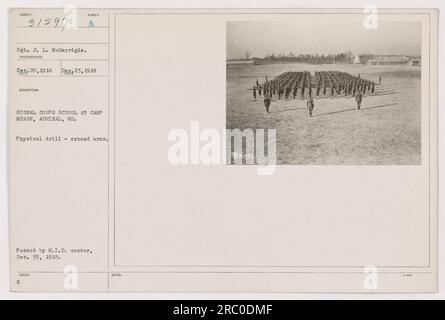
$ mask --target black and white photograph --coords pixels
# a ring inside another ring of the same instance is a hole
[[[422,23],[411,21],[364,21],[363,16],[345,15],[334,18],[301,14],[283,21],[232,21],[227,23],[226,102],[226,129],[276,129],[276,150],[277,164],[290,165],[421,165],[421,105]]]
[[[293,305],[288,311],[273,300],[328,299],[376,299],[444,298],[445,279],[438,274],[444,258],[444,219],[440,219],[440,160],[444,113],[439,111],[445,90],[440,90],[445,58],[441,43],[445,25],[439,23],[445,8],[439,0],[396,2],[392,0],[370,2],[269,2],[197,4],[185,1],[150,8],[148,3],[133,6],[119,0],[110,8],[91,0],[85,8],[78,0],[60,6],[28,1],[6,0],[0,6],[4,15],[2,33],[4,107],[0,109],[0,163],[0,298],[121,299],[126,297],[174,301],[170,304],[155,303],[163,316],[158,319],[203,318],[278,319],[297,310]],[[226,302],[201,303],[195,299]],[[156,318],[150,306],[149,319]]]

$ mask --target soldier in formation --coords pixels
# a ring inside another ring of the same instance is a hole
[[[312,115],[314,108],[314,100],[313,100],[311,95],[310,95],[308,100],[307,103],[307,107],[309,112],[309,116],[312,117]]]
[[[357,109],[359,110],[361,109],[362,99],[363,101],[363,96],[361,92],[359,91],[356,96],[355,98],[357,105]]]
[[[267,94],[264,98],[264,103],[266,110],[267,113],[270,113],[270,107],[271,101],[269,96]]]
[[[271,103],[273,96],[280,100],[283,96],[287,100],[291,98],[296,99],[299,94],[303,100],[306,96],[308,97],[307,106],[309,111],[309,115],[312,116],[312,112],[314,108],[314,102],[313,95],[319,96],[329,94],[332,96],[337,96],[341,95],[345,97],[354,96],[357,103],[357,109],[361,109],[361,104],[364,96],[368,92],[374,94],[376,83],[362,78],[361,75],[353,76],[347,73],[335,71],[329,71],[315,72],[314,76],[307,72],[289,72],[281,74],[272,80],[268,80],[266,76],[266,82],[260,83],[257,79],[252,89],[253,98],[255,101],[258,96],[264,95],[264,103],[267,112],[269,112]],[[378,82],[383,81],[381,75]]]

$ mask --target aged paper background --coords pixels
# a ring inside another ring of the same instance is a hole
[[[71,79],[68,86],[56,78],[39,85],[41,94],[31,100],[34,105],[85,105],[103,107],[103,121],[91,120],[57,130],[62,135],[109,135],[109,144],[34,145],[14,143],[16,135],[36,134],[32,127],[12,124],[14,107],[31,103],[14,94],[23,84],[10,72],[10,150],[11,286],[16,291],[63,291],[63,270],[66,265],[76,265],[80,272],[80,290],[142,291],[313,292],[363,292],[363,267],[375,266],[379,269],[380,292],[430,292],[436,289],[437,163],[436,38],[434,13],[426,10],[405,11],[403,15],[385,15],[384,19],[405,19],[423,22],[422,68],[422,166],[279,166],[275,175],[268,177],[257,176],[255,168],[195,165],[172,167],[168,160],[168,132],[174,128],[188,129],[192,120],[199,120],[202,127],[221,129],[225,128],[225,33],[227,20],[283,20],[280,10],[232,12],[156,12],[140,10],[99,10],[105,18],[101,22],[110,29],[99,34],[109,45],[107,52],[109,65],[107,79]],[[94,253],[90,256],[67,256],[59,262],[16,261],[16,248],[90,248]],[[29,33],[11,27],[11,57],[15,54],[14,41],[29,41]],[[48,125],[37,128],[40,135],[54,135],[54,127]],[[42,42],[61,41],[58,34],[44,33]],[[183,84],[173,96],[167,79]],[[100,46],[88,52],[96,58],[104,54]],[[14,9],[10,21],[13,26],[19,20]],[[10,59],[12,71],[19,62]],[[80,35],[74,35],[69,40],[75,43]],[[78,92],[88,92],[87,97],[79,96]],[[89,40],[89,34],[80,37]]]

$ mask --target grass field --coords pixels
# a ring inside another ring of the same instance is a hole
[[[421,165],[421,68],[408,66],[321,65],[278,64],[242,67],[227,67],[227,99],[226,124],[228,129],[264,128],[277,130],[277,160],[279,164],[348,165]],[[262,83],[267,75],[269,80],[286,71],[312,71],[341,71],[356,75],[360,73],[361,77],[378,83],[379,75],[383,77],[382,87],[378,86],[374,95],[365,94],[361,111],[356,110],[355,98],[349,97],[325,97],[315,98],[315,106],[313,117],[309,117],[305,101],[300,98],[287,100],[272,98],[270,114],[266,113],[262,96],[253,101],[251,88],[257,78]]]

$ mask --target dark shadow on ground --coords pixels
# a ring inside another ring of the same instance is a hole
[[[373,109],[387,107],[397,105],[399,104],[397,103],[390,103],[392,104],[388,104],[375,106],[363,108],[361,109],[364,110]]]
[[[385,96],[395,94],[399,92],[395,91],[389,91],[387,92],[376,93],[372,95],[369,96]]]
[[[292,111],[307,110],[307,108],[289,108],[291,109],[287,109],[272,111],[271,109],[270,113],[281,113],[285,112]]]
[[[351,109],[346,109],[332,112],[319,114],[313,116],[313,117],[317,117],[329,115],[341,113],[350,111],[354,111],[358,109],[354,108],[349,108]],[[397,105],[399,103],[393,103],[391,104],[379,105],[375,106],[367,107],[366,108],[362,107],[361,110],[367,110],[386,107]]]
[[[336,114],[345,112],[352,111],[356,110],[356,108],[352,108],[350,109],[346,109],[332,112],[319,114],[313,115],[313,117],[318,117],[323,116]]]

